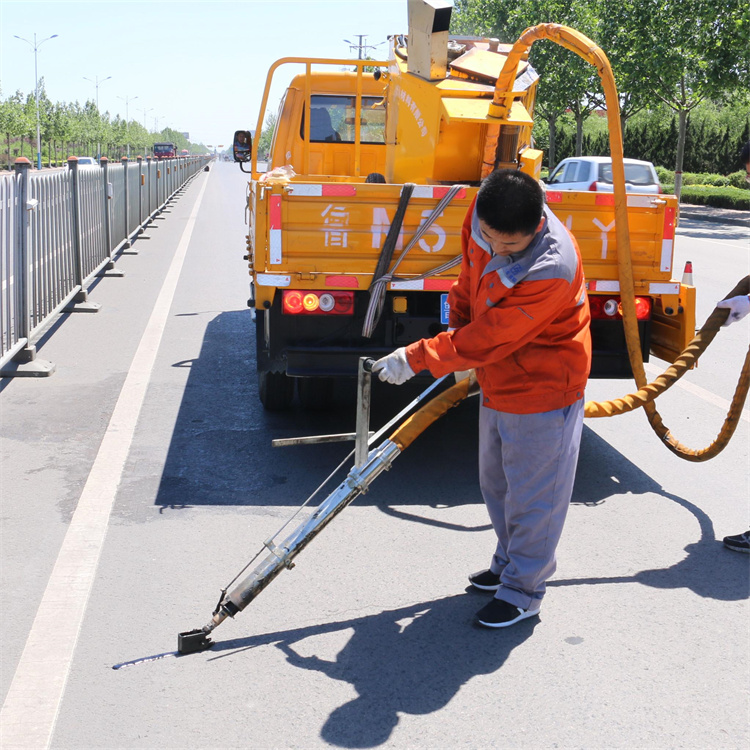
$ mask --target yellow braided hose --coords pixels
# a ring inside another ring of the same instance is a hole
[[[511,49],[496,84],[490,114],[500,119],[507,118],[512,102],[512,92],[518,65],[533,43],[541,39],[548,39],[577,54],[597,69],[605,96],[612,162],[617,258],[624,331],[630,364],[638,391],[623,398],[601,403],[587,402],[585,414],[590,417],[612,416],[643,406],[652,429],[671,451],[687,461],[703,461],[712,458],[726,446],[734,431],[747,395],[750,352],[746,358],[729,412],[717,438],[705,449],[693,450],[680,443],[663,423],[653,401],[690,369],[713,339],[728,315],[725,309],[715,310],[699,333],[670,368],[652,384],[647,382],[641,351],[635,306],[635,290],[631,259],[624,172],[622,135],[619,116],[619,100],[613,74],[606,55],[592,40],[574,29],[556,24],[539,24],[525,30]],[[748,278],[742,280],[728,296],[748,293]],[[484,163],[482,176],[494,165]]]
[[[716,307],[702,328],[671,366],[653,382],[640,388],[637,392],[615,400],[603,402],[586,402],[584,416],[593,418],[615,416],[643,406],[652,428],[668,449],[683,459],[695,462],[705,461],[718,455],[728,443],[736,428],[750,387],[750,347],[748,350],[728,414],[716,439],[705,448],[696,450],[688,447],[678,441],[664,424],[652,401],[669,388],[697,363],[699,358],[713,340],[728,316],[728,310]],[[724,299],[750,293],[750,275],[740,281]]]
[[[397,445],[401,451],[405,450],[425,429],[442,416],[451,408],[457,405],[462,401],[476,388],[476,377],[473,370],[470,375],[455,384],[432,399],[424,406],[404,421],[390,437],[391,441]]]

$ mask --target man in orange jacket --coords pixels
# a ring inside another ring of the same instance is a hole
[[[477,613],[477,622],[485,627],[502,628],[539,613],[547,579],[556,570],[555,553],[571,497],[582,430],[584,390],[591,364],[590,316],[580,253],[574,238],[546,206],[540,183],[518,170],[496,170],[484,180],[465,219],[462,232],[462,263],[459,278],[449,294],[449,329],[430,339],[422,339],[379,360],[373,368],[381,380],[399,385],[426,368],[434,376],[475,368],[481,389],[479,432],[479,468],[481,489],[498,541],[488,569],[469,575],[469,582],[478,589],[495,592],[492,601]]]

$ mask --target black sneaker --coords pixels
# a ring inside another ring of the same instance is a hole
[[[493,573],[488,569],[474,573],[469,576],[469,580],[472,586],[483,591],[497,591],[500,585],[500,575]]]
[[[746,553],[750,553],[750,529],[748,531],[742,534],[732,536],[728,536],[723,539],[723,544],[728,548],[735,551]]]
[[[490,628],[500,628],[510,626],[522,620],[538,615],[540,611],[539,605],[534,609],[525,610],[500,599],[495,598],[490,602],[477,613],[476,620],[479,625]]]

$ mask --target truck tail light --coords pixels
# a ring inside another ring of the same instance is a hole
[[[622,320],[622,306],[620,297],[616,295],[611,296],[607,295],[590,295],[589,302],[591,314],[593,320]],[[647,297],[635,297],[636,316],[638,321],[650,319],[651,313],[651,299]]]
[[[340,291],[322,292],[311,291],[305,292],[297,290],[285,290],[282,294],[282,313],[294,315],[353,315],[354,303],[354,297],[353,292]]]

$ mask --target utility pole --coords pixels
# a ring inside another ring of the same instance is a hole
[[[40,120],[39,105],[39,85],[37,59],[37,53],[42,44],[49,40],[57,37],[58,35],[53,35],[37,43],[36,36],[34,32],[34,40],[33,44],[28,40],[15,35],[14,37],[29,44],[34,49],[35,73],[35,92],[36,114],[37,146],[37,169],[41,171],[41,158],[42,160],[41,147]]]
[[[97,116],[100,116],[99,107],[99,88],[100,84],[106,81],[111,79],[113,77],[110,76],[100,81],[97,74],[94,80],[84,77],[84,79],[94,84],[96,92],[96,102]],[[99,140],[97,140],[97,161],[100,161],[101,157],[101,145]]]
[[[349,40],[344,39],[343,41],[350,45],[350,50],[357,49],[358,51],[358,59],[363,59],[363,52],[366,58],[367,49],[374,49],[385,42],[382,42],[375,45],[369,45],[363,42],[367,37],[367,35],[354,35],[359,41],[355,43]]]
[[[130,156],[129,129],[129,111],[128,106],[129,102],[138,98],[138,96],[132,97],[124,96],[126,97],[117,97],[125,102],[126,108],[126,134],[127,140],[126,153],[128,160]]]

